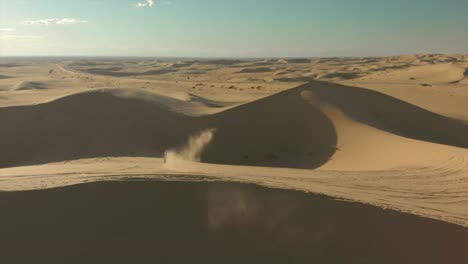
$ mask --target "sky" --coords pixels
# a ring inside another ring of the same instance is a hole
[[[136,56],[169,57],[317,57],[344,56],[378,56],[423,53],[468,53],[468,0],[462,0],[228,0],[0,0],[0,56]]]

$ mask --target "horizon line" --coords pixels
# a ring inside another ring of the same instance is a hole
[[[355,55],[333,56],[266,56],[251,57],[247,56],[215,56],[211,57],[207,56],[163,56],[141,55],[0,55],[0,58],[139,58],[182,59],[224,59],[228,60],[239,59],[298,59],[341,58],[365,58],[388,57],[409,56],[420,55],[418,56],[425,55],[468,55],[468,51],[467,53],[405,53],[389,55],[361,55],[363,56]]]

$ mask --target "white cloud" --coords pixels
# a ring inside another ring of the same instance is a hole
[[[0,28],[0,32],[13,32],[17,30],[13,28]]]
[[[142,8],[143,7],[150,7],[154,6],[156,2],[154,1],[156,0],[145,0],[145,2],[138,2],[136,5],[136,7]]]
[[[89,22],[85,20],[81,20],[73,18],[49,18],[51,19],[31,20],[27,21],[23,21],[22,24],[29,25],[67,25],[74,24],[87,23]]]

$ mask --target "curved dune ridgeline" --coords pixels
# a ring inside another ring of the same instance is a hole
[[[310,91],[315,97],[316,102],[338,108],[343,114],[358,122],[404,137],[436,143],[460,147],[468,148],[468,126],[460,121],[437,114],[406,102],[382,93],[362,88],[352,87],[338,84],[313,81],[295,89],[300,89]]]
[[[458,121],[437,114],[387,95],[369,90],[324,82],[314,81],[307,84],[258,100],[210,115],[195,117],[176,112],[163,101],[168,99],[154,97],[150,100],[130,88],[127,97],[124,89],[116,92],[109,89],[75,94],[39,105],[0,108],[0,167],[37,164],[82,158],[128,156],[161,157],[165,151],[182,146],[191,135],[205,129],[214,129],[214,136],[201,154],[201,161],[209,163],[314,169],[324,165],[337,154],[346,153],[338,143],[350,135],[349,128],[356,127],[373,128],[369,135],[384,135],[383,139],[401,137],[464,148],[468,148],[468,126]],[[365,145],[367,138],[354,142],[357,148]],[[192,100],[179,102],[185,104],[198,103]],[[172,107],[180,101],[171,99]],[[341,116],[345,116],[349,121],[344,120]]]

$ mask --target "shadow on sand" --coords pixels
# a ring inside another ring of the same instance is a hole
[[[451,224],[360,204],[333,200],[327,197],[286,190],[276,190],[248,184],[132,181],[96,183],[39,191],[0,193],[0,257],[3,263],[48,263],[55,260],[64,263],[168,263],[424,263],[468,263],[468,229]]]

